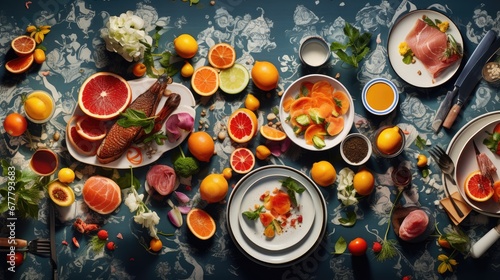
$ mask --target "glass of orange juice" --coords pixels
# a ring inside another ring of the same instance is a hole
[[[366,83],[363,89],[362,94],[362,102],[365,108],[371,113],[375,115],[386,115],[390,113],[395,109],[397,105],[399,100],[399,96],[398,91],[394,83],[388,79],[382,78],[375,78]]]
[[[44,91],[37,90],[27,95],[24,103],[24,107],[27,117],[31,122],[40,124],[48,121],[53,116],[55,109],[55,104],[54,100],[50,94]]]

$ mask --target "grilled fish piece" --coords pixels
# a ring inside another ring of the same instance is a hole
[[[109,163],[121,157],[143,129],[141,126],[133,126],[125,128],[115,122],[110,129],[98,148],[96,157],[99,162],[103,164]],[[172,79],[166,76],[161,76],[148,90],[140,95],[130,104],[128,108],[144,112],[146,116],[150,117],[155,115],[158,105],[168,84],[171,83]],[[170,106],[175,105],[170,101],[178,94],[170,94],[166,101],[165,106]],[[174,109],[179,105],[177,104]]]

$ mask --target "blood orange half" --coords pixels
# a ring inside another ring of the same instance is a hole
[[[66,139],[78,153],[84,156],[92,156],[96,155],[97,150],[100,144],[100,141],[91,141],[81,137],[77,130],[75,123],[77,117],[72,117],[69,121],[66,127]]]
[[[36,45],[36,43],[34,39],[29,36],[23,35],[12,40],[11,45],[11,46],[15,53],[19,56],[25,56],[33,53],[35,49]]]
[[[207,240],[215,234],[216,229],[216,225],[214,220],[208,213],[203,210],[196,208],[192,208],[188,213],[186,218],[188,227],[193,234],[198,238],[203,240]]]
[[[493,196],[494,192],[491,182],[485,177],[481,175],[480,171],[475,171],[468,175],[465,181],[464,185],[464,189],[466,193],[469,198],[475,201],[482,202],[486,201]]]
[[[237,173],[241,174],[245,174],[252,170],[255,164],[255,158],[251,151],[249,149],[245,148],[241,147],[243,148],[238,148],[234,150],[231,154],[230,159],[230,164],[232,169]]]
[[[34,61],[34,57],[32,53],[31,55],[22,56],[8,61],[5,65],[6,69],[10,72],[16,74],[22,73],[28,70],[31,65],[32,65]]]
[[[226,69],[232,67],[236,60],[236,53],[234,47],[226,43],[218,43],[211,47],[208,54],[208,58],[210,65],[216,68],[221,69]]]
[[[218,90],[219,86],[219,74],[217,70],[212,67],[208,66],[204,66],[195,70],[191,78],[191,86],[195,92],[202,96],[210,96],[214,94]]]
[[[255,135],[257,131],[258,124],[256,115],[251,111],[245,108],[239,108],[229,116],[227,127],[229,136],[234,142],[239,143],[245,143],[251,140]]]
[[[132,92],[130,86],[122,77],[112,73],[106,72],[98,72],[88,77],[81,87],[79,92],[78,103],[82,111],[87,115],[100,120],[107,120],[115,118],[127,108],[132,99]]]
[[[87,116],[83,116],[78,118],[76,122],[76,129],[78,134],[82,137],[86,139],[91,141],[95,141],[103,139],[106,135],[106,130],[107,132],[106,126],[104,121],[100,120]]]

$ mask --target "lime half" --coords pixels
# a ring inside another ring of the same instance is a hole
[[[235,63],[232,67],[220,71],[219,76],[219,88],[226,93],[231,94],[236,94],[241,92],[245,89],[249,82],[250,76],[248,71],[242,64]]]

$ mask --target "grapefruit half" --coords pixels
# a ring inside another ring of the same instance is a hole
[[[245,174],[252,170],[255,164],[255,158],[252,152],[247,148],[242,147],[236,149],[231,153],[230,160],[230,164],[232,169],[237,173],[241,174]]]
[[[494,190],[490,181],[485,177],[481,175],[480,171],[475,171],[470,173],[466,179],[464,185],[464,189],[466,193],[469,198],[475,201],[482,202],[489,200],[494,194]]]
[[[239,143],[245,143],[251,140],[256,134],[258,125],[257,118],[254,112],[245,108],[239,108],[229,116],[227,127],[229,136],[234,142]]]
[[[87,78],[79,90],[78,103],[81,110],[88,116],[101,120],[107,120],[115,118],[127,108],[132,99],[132,92],[128,82],[120,76],[113,73],[105,72],[98,72]]]

